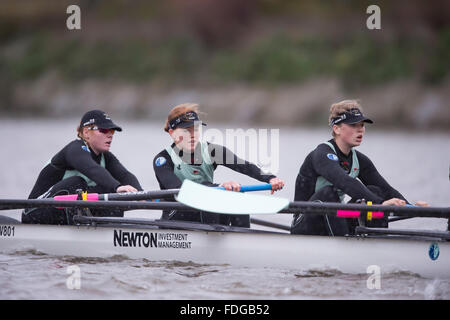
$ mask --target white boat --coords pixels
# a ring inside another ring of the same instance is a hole
[[[95,257],[107,257],[121,255],[134,259],[145,259],[153,261],[180,261],[207,264],[228,264],[237,266],[260,267],[276,267],[287,268],[299,271],[335,269],[341,273],[364,274],[376,267],[382,273],[407,272],[430,278],[450,278],[450,242],[428,237],[419,238],[398,236],[377,238],[371,237],[333,237],[294,235],[263,231],[244,232],[214,231],[211,226],[204,225],[205,229],[211,228],[211,230],[182,230],[180,225],[163,229],[156,227],[149,221],[150,226],[142,224],[142,219],[98,218],[99,222],[104,221],[108,224],[97,223],[89,225],[68,226],[15,224],[5,223],[0,224],[0,252],[5,253],[32,249],[44,254],[60,256]],[[234,227],[234,231],[243,231]]]
[[[450,278],[450,232],[441,232],[382,229],[358,227],[360,236],[334,237],[298,235],[217,225],[211,225],[189,222],[127,218],[110,218],[88,217],[80,209],[73,226],[29,225],[17,223],[0,222],[0,252],[32,249],[42,253],[59,256],[106,257],[121,255],[134,259],[145,259],[153,261],[176,261],[256,267],[280,267],[299,271],[335,269],[343,273],[365,274],[370,270],[377,270],[381,273],[408,272],[425,277]],[[396,207],[355,204],[297,202],[258,195],[252,196],[210,188],[185,180],[175,202],[109,201],[57,201],[50,199],[2,200],[2,209],[30,208],[47,206],[87,208],[155,209],[196,210],[222,213],[273,214],[289,207],[289,212],[303,207],[324,214],[335,209],[358,210],[358,217],[369,217],[373,210],[393,211],[401,215],[419,211],[424,216],[449,218],[449,208],[418,208]]]

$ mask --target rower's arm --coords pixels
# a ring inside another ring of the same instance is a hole
[[[357,153],[360,165],[360,173],[359,177],[365,185],[373,185],[379,187],[382,191],[385,196],[385,200],[393,198],[398,198],[407,201],[403,195],[398,191],[391,186],[381,175],[376,168],[371,160],[366,156],[360,152],[357,151]]]
[[[141,191],[143,190],[136,176],[126,169],[116,157],[110,152],[106,152],[105,154],[106,169],[111,173],[113,177],[121,183],[121,185],[130,185],[137,189],[137,190]]]
[[[251,177],[259,181],[268,183],[271,179],[277,177],[271,174],[265,174],[259,167],[252,163],[240,158],[230,150],[226,147],[215,144],[210,143],[209,148],[212,162],[213,162],[215,168],[218,165],[222,165],[232,170]]]
[[[377,203],[382,203],[384,199],[372,192],[358,180],[351,177],[342,169],[338,161],[333,159],[329,154],[334,154],[333,150],[328,145],[323,144],[318,146],[312,156],[312,161],[315,171],[321,176],[322,176],[336,187],[341,190],[346,194],[355,199],[363,199]]]
[[[95,161],[94,160],[89,152],[82,148],[80,144],[76,143],[72,143],[65,151],[65,155],[64,156],[67,162],[68,166],[75,169],[89,178],[99,185],[105,188],[110,192],[115,192],[117,188],[122,184],[112,176],[110,172]]]

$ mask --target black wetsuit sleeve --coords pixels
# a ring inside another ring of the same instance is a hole
[[[65,159],[68,166],[73,168],[86,176],[105,189],[109,192],[115,192],[117,188],[121,185],[121,182],[114,178],[108,170],[104,168],[94,160],[89,152],[82,149],[78,143],[73,143],[68,146],[65,153]]]
[[[64,177],[65,170],[57,168],[50,163],[42,169],[33,187],[33,188],[28,197],[30,199],[35,199],[42,195],[47,191],[55,184],[59,182]]]
[[[277,177],[272,174],[264,174],[260,168],[254,164],[240,158],[227,148],[226,147],[210,143],[209,146],[209,150],[214,167],[215,170],[218,165],[222,165],[232,170],[251,177],[259,181],[268,183],[271,179]]]
[[[182,183],[180,179],[175,175],[174,170],[174,164],[170,156],[166,150],[164,150],[155,156],[153,163],[153,168],[158,182],[162,190],[167,189],[177,189],[181,187]]]
[[[315,191],[315,186],[317,179],[317,177],[313,167],[311,159],[313,152],[311,152],[306,158],[301,167],[296,179],[294,201],[308,201]]]
[[[138,180],[135,175],[128,171],[120,162],[111,152],[107,152],[103,155],[105,156],[106,169],[115,179],[119,181],[121,185],[130,185],[137,189],[141,192],[143,190]]]
[[[312,163],[315,170],[319,176],[322,176],[336,187],[354,199],[364,199],[378,204],[384,201],[381,197],[370,191],[366,186],[356,179],[349,176],[347,172],[340,166],[339,161],[334,160],[329,158],[327,155],[334,152],[327,144],[320,144],[312,154]]]
[[[357,151],[358,158],[360,167],[360,172],[358,178],[362,181],[364,185],[373,185],[379,187],[382,191],[385,196],[385,200],[393,198],[399,198],[407,201],[403,195],[398,191],[391,186],[381,175],[375,167],[372,161],[366,156],[360,152]]]

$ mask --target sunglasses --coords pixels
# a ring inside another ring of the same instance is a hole
[[[115,133],[115,129],[109,129],[99,128],[96,126],[89,128],[89,130],[97,130],[102,133],[104,134],[108,134],[110,131],[113,135]]]

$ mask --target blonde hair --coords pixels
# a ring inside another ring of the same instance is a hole
[[[361,112],[363,111],[361,106],[359,100],[344,100],[337,103],[332,104],[330,108],[329,123],[331,123],[331,120],[336,117],[345,112],[356,108],[360,110]]]
[[[343,113],[352,109],[358,108],[362,113],[362,108],[359,100],[351,99],[348,100],[345,100],[332,104],[330,108],[329,122],[330,126],[331,124],[332,119],[337,117]],[[335,137],[335,134],[333,129],[332,135]]]
[[[87,142],[84,137],[83,133],[83,129],[86,128],[92,128],[96,125],[90,124],[92,125],[84,126],[78,126],[76,130],[77,132],[77,137],[81,139],[86,143],[87,143]]]
[[[169,130],[169,122],[175,118],[187,112],[194,112],[199,113],[199,105],[195,103],[183,103],[172,108],[165,123],[165,125],[164,129],[167,133]]]

